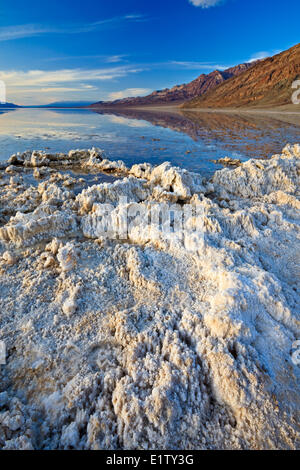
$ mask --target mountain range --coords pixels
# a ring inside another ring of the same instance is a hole
[[[48,104],[42,105],[26,105],[28,106],[17,105],[13,103],[7,103],[1,104],[0,102],[0,109],[5,108],[78,108],[87,107],[93,103],[90,101],[56,101],[58,102],[53,102]]]
[[[282,107],[288,105],[292,105],[292,97],[293,91],[292,86],[293,82],[300,79],[300,43],[290,49],[274,56],[264,59],[243,73],[217,86],[212,90],[189,101],[182,106],[186,108],[238,108],[242,107],[249,108],[263,108]]]
[[[250,68],[254,66],[256,62],[252,63],[246,63],[235,66],[222,71],[216,70],[208,74],[202,74],[194,80],[187,84],[177,85],[170,89],[157,90],[149,95],[142,97],[137,97],[120,99],[113,101],[101,101],[91,105],[91,107],[112,108],[150,106],[173,105],[180,105],[196,97],[204,95],[229,79],[238,76]]]
[[[142,97],[126,98],[113,101],[101,101],[91,105],[91,108],[106,109],[140,107],[175,106],[187,108],[250,108],[254,107],[261,108],[287,107],[292,106],[292,96],[293,92],[292,85],[295,80],[300,79],[300,43],[290,49],[268,58],[235,66],[222,71],[216,70],[208,74],[202,74],[194,80],[187,84],[177,85],[172,88],[155,91],[149,95]]]
[[[146,96],[130,97],[113,101],[101,101],[94,103],[83,101],[59,101],[45,105],[33,106],[24,106],[34,108],[74,108],[113,109],[144,108],[171,106],[191,109],[200,108],[204,109],[209,108],[217,109],[222,108],[274,108],[299,110],[300,105],[296,106],[292,104],[293,82],[300,79],[300,44],[287,50],[268,58],[241,64],[224,70],[216,70],[208,74],[202,74],[189,83],[155,91]],[[23,107],[12,103],[0,104],[0,108],[16,108]],[[296,95],[300,100],[300,92]]]
[[[56,101],[58,102],[54,102],[44,105],[39,105],[33,107],[44,108],[79,108],[88,106],[92,104],[92,102],[90,101]]]
[[[0,103],[0,109],[7,108],[18,108],[21,107],[13,103],[9,103],[7,102],[5,103]]]

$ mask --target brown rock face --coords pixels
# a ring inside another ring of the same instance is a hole
[[[293,93],[292,84],[295,80],[300,79],[300,43],[290,49],[274,56],[258,62],[254,66],[235,77],[233,77],[217,86],[214,90],[210,90],[207,94],[195,98],[184,104],[184,107],[191,108],[223,108],[246,107],[258,107],[262,108],[282,106],[292,104],[292,95]]]
[[[151,106],[176,104],[178,105],[209,92],[214,89],[220,84],[231,78],[239,75],[253,66],[253,63],[246,63],[228,69],[224,71],[214,71],[208,74],[202,74],[190,83],[181,85],[177,85],[170,89],[166,89],[155,91],[150,95],[143,97],[126,98],[118,100],[105,102],[101,101],[91,105],[91,107],[104,108]]]

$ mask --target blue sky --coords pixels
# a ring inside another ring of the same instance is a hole
[[[159,89],[190,81],[202,73],[207,73],[217,68],[221,69],[256,58],[273,54],[297,44],[299,39],[300,4],[299,0],[193,0],[43,0],[17,0],[12,1],[3,0],[0,5],[0,79],[5,81],[7,89],[7,100],[22,104],[38,104],[61,100],[89,100],[114,99],[137,94],[145,94],[155,89]]]

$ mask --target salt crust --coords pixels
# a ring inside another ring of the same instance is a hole
[[[200,176],[164,163],[156,168],[144,163],[127,169],[123,162],[109,162],[98,149],[52,155],[36,151],[12,156],[1,172],[0,240],[1,312],[0,339],[6,342],[7,364],[1,366],[0,399],[0,447],[4,449],[260,449],[299,449],[299,367],[291,362],[291,348],[299,333],[299,195],[300,145],[287,145],[281,154],[266,160],[250,160],[236,168],[217,171],[210,182]],[[189,218],[187,232],[193,237],[183,245],[180,231],[166,236],[159,227],[144,223],[132,225],[125,240],[101,237],[101,224],[105,204],[110,204],[114,230],[118,229],[124,215],[134,205],[148,207],[178,204],[182,208],[191,203],[201,210],[202,228],[197,233],[194,217]],[[73,166],[120,173],[124,177],[114,183],[94,185],[75,194],[71,184],[66,190],[62,170]],[[36,177],[45,179],[37,185],[27,184],[23,175],[32,168]]]

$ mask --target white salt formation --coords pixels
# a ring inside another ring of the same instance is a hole
[[[165,163],[157,167],[146,164],[126,168],[123,162],[109,162],[98,149],[70,151],[68,155],[31,152],[12,156],[0,172],[0,316],[0,340],[5,342],[7,362],[1,366],[0,397],[0,448],[8,449],[299,449],[299,391],[300,365],[291,359],[292,348],[300,334],[299,255],[299,208],[300,146],[294,145],[268,160],[250,160],[236,168],[217,171],[210,182],[197,175]],[[75,192],[73,185],[81,179],[63,173],[73,167],[85,170],[114,172],[123,178],[113,183],[102,183]],[[155,222],[144,216],[158,209],[173,213],[172,230],[166,232],[162,214]],[[185,226],[175,230],[176,213],[185,212]],[[135,219],[137,211],[144,215]],[[109,231],[104,232],[108,220]],[[187,211],[193,204],[194,212]]]

